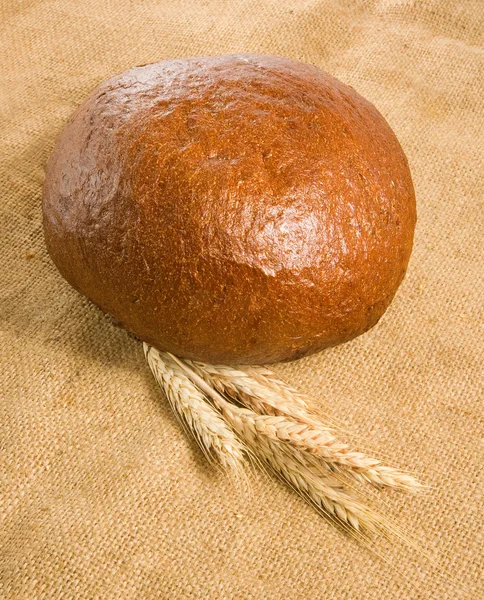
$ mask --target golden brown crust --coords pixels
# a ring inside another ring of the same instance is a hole
[[[254,55],[230,55],[167,61],[130,70],[101,84],[75,113],[58,140],[48,166],[43,202],[46,245],[61,274],[75,287],[142,340],[181,356],[214,363],[266,363],[297,358],[355,337],[374,325],[389,305],[405,273],[411,251],[416,217],[414,193],[407,160],[393,132],[377,110],[354,91],[315,67],[284,58]]]

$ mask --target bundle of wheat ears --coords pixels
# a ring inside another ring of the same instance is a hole
[[[381,464],[379,460],[354,450],[337,439],[335,426],[312,403],[310,399],[288,386],[272,371],[264,367],[233,367],[183,360],[167,352],[161,352],[144,343],[145,356],[153,374],[182,425],[194,436],[209,461],[216,461],[228,473],[239,479],[245,475],[246,457],[270,469],[323,515],[355,536],[366,540],[370,532],[379,532],[386,535],[399,532],[390,520],[367,505],[354,487],[355,482],[365,482],[379,489],[387,487],[415,493],[423,487],[413,475]]]

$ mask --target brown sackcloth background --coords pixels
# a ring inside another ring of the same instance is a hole
[[[483,333],[484,3],[470,0],[202,0],[0,0],[0,295],[1,336],[0,353],[0,599],[305,599],[344,600],[428,598],[483,598],[484,435],[482,403]],[[277,367],[290,382],[317,396],[365,445],[394,463],[425,473],[432,492],[418,498],[385,492],[386,510],[408,530],[414,531],[440,564],[435,568],[401,545],[378,544],[389,565],[337,532],[285,487],[261,474],[252,479],[252,494],[236,491],[225,477],[208,466],[196,446],[184,437],[145,365],[141,345],[116,328],[63,281],[46,254],[41,229],[41,190],[45,164],[56,136],[73,110],[98,82],[125,69],[166,58],[242,51],[287,55],[323,67],[373,101],[394,128],[409,158],[417,191],[419,218],[414,252],[408,275],[388,313],[376,328],[356,341],[302,361]]]

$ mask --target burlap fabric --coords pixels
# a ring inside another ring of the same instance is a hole
[[[483,217],[482,190],[484,135],[484,6],[480,0],[396,0],[337,2],[330,0],[145,1],[2,0],[0,14],[1,349],[0,458],[0,597],[11,599],[96,598],[323,599],[483,598],[483,488],[484,435],[481,403],[483,351]],[[261,475],[253,478],[251,495],[237,491],[207,465],[197,448],[184,437],[144,363],[141,345],[113,326],[62,280],[47,256],[42,239],[40,200],[45,164],[56,135],[72,111],[98,82],[129,67],[172,57],[243,51],[280,54],[315,63],[351,85],[375,103],[396,131],[408,155],[416,184],[419,214],[415,248],[408,275],[391,308],[376,329],[354,342],[278,369],[294,384],[316,395],[371,448],[396,463],[426,473],[432,492],[418,499],[387,493],[388,512],[419,534],[440,564],[430,567],[403,548],[379,544],[390,565],[373,556],[330,527],[289,490]]]

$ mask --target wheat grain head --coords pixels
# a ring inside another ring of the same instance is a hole
[[[144,343],[143,347],[147,361],[156,380],[164,392],[176,416],[195,438],[207,458],[212,462],[215,457],[222,467],[238,479],[244,476],[244,461],[245,447],[227,423],[207,401],[204,395],[190,380],[180,366],[167,355]]]
[[[338,472],[344,477],[371,484],[378,488],[389,487],[413,493],[418,491],[424,487],[413,475],[392,467],[382,465],[380,461],[357,451],[350,449],[349,445],[338,440],[334,434],[334,427],[323,422],[321,415],[311,413],[313,409],[311,401],[284,383],[271,371],[264,367],[249,367],[246,372],[239,368],[206,364],[193,361],[186,361],[195,372],[219,392],[237,400],[260,415],[257,419],[258,427],[266,429],[266,434],[276,440],[288,443],[321,458],[325,463],[329,470]]]

